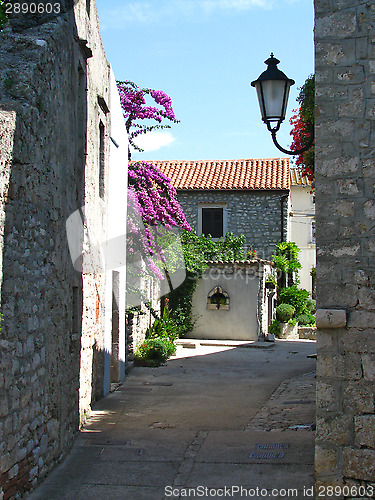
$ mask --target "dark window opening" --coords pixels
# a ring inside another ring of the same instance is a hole
[[[105,129],[104,125],[100,120],[99,127],[99,194],[100,198],[104,199],[105,189]]]
[[[217,286],[208,294],[207,299],[207,309],[212,310],[224,310],[228,311],[229,309],[230,301],[229,294],[225,291],[219,286]]]
[[[219,238],[223,236],[223,208],[202,208],[202,234],[206,235],[210,234],[214,238]]]

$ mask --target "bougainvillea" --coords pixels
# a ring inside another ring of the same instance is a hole
[[[309,76],[302,87],[297,100],[300,105],[299,109],[293,110],[294,114],[289,121],[293,128],[291,132],[293,139],[291,147],[292,150],[296,150],[305,146],[310,138],[312,128],[314,125],[314,100],[315,89],[314,76]],[[296,165],[300,167],[303,175],[307,176],[310,181],[314,182],[314,142],[313,145],[305,152],[297,156]]]
[[[142,152],[143,150],[135,144],[134,140],[138,135],[149,132],[156,129],[161,129],[170,128],[169,124],[161,124],[164,118],[174,123],[179,123],[175,116],[172,106],[172,100],[164,91],[145,88],[140,88],[134,82],[128,81],[118,81],[117,86],[120,97],[121,105],[129,138],[130,145],[135,149]],[[150,95],[153,99],[160,107],[146,105],[146,95]],[[149,125],[138,123],[141,120],[154,120],[159,124]]]
[[[191,229],[176,198],[176,192],[169,179],[162,174],[153,164],[145,162],[135,162],[129,166],[128,224],[129,244],[128,252],[132,253],[139,251],[149,270],[159,279],[164,279],[165,247],[166,235],[175,227],[179,227],[190,232]]]
[[[169,179],[156,167],[148,162],[138,161],[129,164],[128,173],[128,215],[127,219],[128,229],[128,253],[136,259],[139,253],[146,265],[146,269],[162,281],[165,277],[165,243],[168,238],[168,231],[175,227],[190,231],[190,227],[177,200],[177,194]],[[178,123],[173,110],[171,98],[163,91],[139,87],[131,81],[117,82],[122,108],[130,143],[135,149],[142,151],[134,142],[134,138],[140,134],[149,132],[155,129],[171,127],[162,123],[163,119]],[[146,105],[146,95],[150,95],[159,107]],[[154,120],[158,124],[148,125],[140,124],[139,120]]]
[[[130,238],[130,244],[129,253],[139,250],[147,265],[154,275],[161,279],[165,279],[162,268],[165,259],[163,244],[166,232],[177,226],[185,230],[191,230],[182,211],[181,207],[177,200],[177,194],[169,179],[153,165],[147,162],[139,161],[130,164],[128,174],[129,187],[128,216],[128,226]],[[142,221],[142,228],[139,222],[139,214]]]

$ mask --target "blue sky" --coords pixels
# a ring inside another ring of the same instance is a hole
[[[103,43],[117,80],[132,80],[140,86],[163,90],[171,96],[176,117],[182,121],[178,124],[172,124],[172,129],[156,136],[146,137],[146,153],[133,153],[133,159],[178,160],[262,158],[285,156],[274,147],[271,137],[261,119],[255,90],[249,85],[266,69],[264,62],[272,51],[281,62],[278,67],[296,82],[291,91],[288,108],[288,117],[297,105],[298,88],[314,70],[313,39],[313,0],[97,0]],[[289,121],[285,120],[278,135],[279,142],[286,148],[291,142]]]

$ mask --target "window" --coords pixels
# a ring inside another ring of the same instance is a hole
[[[218,208],[202,208],[202,232],[205,236],[209,234],[214,238],[221,238],[224,234],[224,226],[223,207]]]
[[[99,127],[99,194],[100,198],[104,199],[105,189],[105,129],[104,125],[100,120]]]

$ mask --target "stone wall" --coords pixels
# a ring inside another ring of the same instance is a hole
[[[375,184],[375,30],[375,6],[373,1],[347,0],[315,0],[316,100],[316,172],[317,306],[317,345],[318,349],[317,374],[316,478],[318,491],[328,498],[326,486],[350,486],[339,491],[337,498],[372,498],[370,490],[360,492],[356,487],[372,485],[375,481],[375,410],[374,406],[375,388],[375,268],[374,222],[375,216],[374,188]]]
[[[289,195],[287,191],[211,191],[178,191],[178,199],[189,224],[198,232],[198,211],[201,204],[211,203],[226,204],[227,231],[232,232],[237,236],[244,233],[246,239],[246,245],[257,251],[258,258],[269,259],[275,251],[275,247],[281,240],[281,198]],[[284,241],[287,236],[288,212],[288,201],[285,201],[283,210],[284,220]]]
[[[85,215],[92,227],[102,226],[106,213],[106,193],[99,197],[99,119],[103,122],[105,130],[103,141],[104,168],[107,161],[110,119],[107,107],[109,92],[109,66],[105,58],[100,38],[95,3],[79,2],[73,10],[49,23],[17,31],[8,28],[0,34],[0,138],[1,149],[0,208],[1,226],[0,237],[2,254],[1,303],[4,319],[0,336],[0,498],[11,498],[34,486],[69,451],[83,418],[89,411],[92,401],[103,394],[103,366],[104,362],[103,323],[105,276],[98,271],[84,276],[73,267],[66,234],[66,220],[75,211],[85,205]]]

